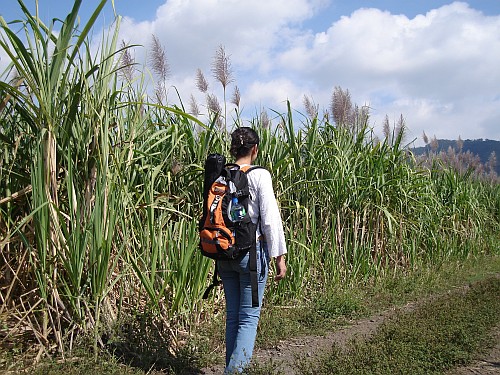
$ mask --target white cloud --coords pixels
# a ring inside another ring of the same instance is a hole
[[[138,23],[130,15],[122,21],[120,38],[128,43],[145,45],[135,50],[136,59],[142,62],[150,47],[152,34],[156,35],[164,46],[171,71],[168,84],[177,87],[185,106],[193,93],[201,102],[204,96],[196,90],[195,71],[201,67],[211,85],[211,90],[220,95],[221,89],[211,76],[210,68],[217,45],[223,45],[230,57],[236,81],[241,91],[243,105],[252,115],[259,107],[286,111],[286,99],[290,100],[293,108],[302,111],[302,97],[307,93],[322,109],[328,108],[333,87],[339,86],[350,91],[353,101],[360,105],[368,104],[372,109],[372,120],[376,127],[381,125],[386,114],[395,122],[402,113],[411,132],[409,137],[419,137],[423,132],[445,138],[500,138],[500,71],[497,67],[500,56],[500,16],[487,16],[461,2],[455,2],[412,18],[372,8],[363,8],[339,19],[333,19],[325,30],[304,29],[304,24],[312,25],[317,17],[324,16],[320,11],[327,0],[259,0],[252,2],[232,0],[169,0],[159,7],[153,20]],[[168,99],[174,99],[175,91],[171,88]]]
[[[492,127],[477,125],[498,117],[500,110],[492,101],[500,93],[500,72],[497,66],[500,59],[500,17],[487,17],[463,4],[456,2],[411,19],[401,15],[395,15],[375,9],[360,9],[348,17],[343,17],[324,32],[320,32],[281,54],[278,69],[291,69],[295,75],[301,73],[323,92],[323,100],[328,101],[327,91],[338,85],[348,89],[362,103],[368,100],[375,109],[373,119],[380,125],[386,113],[395,118],[403,114],[413,135],[419,135],[424,130],[430,133],[434,131],[444,137],[491,137],[500,138],[499,129],[491,134]],[[381,92],[386,94],[379,98]]]
[[[208,66],[217,46],[221,44],[225,46],[232,57],[232,61],[243,69],[259,67],[265,71],[269,52],[290,37],[287,27],[312,16],[313,8],[310,1],[302,0],[276,0],[260,1],[258,6],[253,2],[244,2],[232,0],[172,0],[167,2],[158,9],[154,20],[150,22],[135,23],[130,19],[122,26],[123,34],[139,43],[148,45],[152,32],[163,41],[173,68],[179,71],[192,71],[199,66]]]
[[[255,103],[260,107],[270,108],[276,110],[286,108],[286,102],[288,99],[292,103],[302,102],[301,101],[302,92],[292,81],[283,78],[278,79],[262,82],[264,81],[256,81],[252,83],[246,91],[243,99],[250,103]]]
[[[4,49],[0,47],[0,75],[2,75],[7,68],[11,61],[10,57]],[[0,29],[0,40],[7,43],[10,47],[10,43],[3,29]]]
[[[7,67],[9,63],[10,60],[8,56],[3,49],[0,49],[0,74],[2,74]]]
[[[230,58],[236,82],[242,92],[242,105],[254,115],[256,107],[272,107],[286,101],[291,87],[298,91],[291,82],[283,83],[287,80],[273,80],[276,65],[275,58],[279,51],[288,48],[300,35],[299,24],[314,15],[314,10],[323,6],[324,0],[269,0],[256,2],[243,2],[232,0],[171,0],[157,9],[155,20],[137,23],[130,17],[125,18],[121,27],[121,38],[131,44],[141,44],[145,48],[138,48],[135,53],[137,59],[143,59],[151,43],[151,37],[154,33],[161,41],[166,51],[167,58],[172,74],[168,82],[177,87],[185,104],[192,93],[199,101],[203,101],[203,95],[197,91],[195,83],[196,69],[201,68],[210,84],[210,90],[221,93],[220,83],[214,82],[210,69],[216,49],[222,44]],[[266,82],[262,87],[260,81]],[[229,95],[233,92],[231,86]]]

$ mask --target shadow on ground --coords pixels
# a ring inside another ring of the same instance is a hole
[[[200,362],[192,348],[183,347],[175,352],[173,350],[177,345],[175,341],[173,331],[162,322],[150,316],[144,315],[138,315],[114,327],[113,332],[110,336],[105,338],[106,344],[106,349],[123,364],[140,369],[149,374],[168,374],[195,375],[204,373],[200,368]]]

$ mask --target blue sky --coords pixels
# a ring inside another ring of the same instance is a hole
[[[175,87],[186,105],[192,95],[204,109],[204,95],[196,89],[195,76],[198,68],[203,71],[210,85],[210,90],[221,97],[221,90],[211,76],[210,67],[217,46],[222,45],[230,56],[235,82],[241,93],[243,109],[250,117],[264,109],[272,119],[274,111],[283,112],[289,99],[294,110],[304,113],[303,100],[305,94],[323,110],[328,110],[333,89],[337,86],[348,89],[354,102],[371,107],[371,123],[376,134],[380,134],[383,120],[387,114],[392,124],[403,114],[408,128],[408,141],[415,138],[420,145],[423,131],[430,137],[473,139],[479,138],[500,139],[500,0],[439,1],[435,0],[349,0],[256,0],[251,2],[232,0],[162,0],[126,1],[115,0],[116,12],[123,17],[120,27],[121,39],[128,44],[141,44],[132,51],[137,62],[147,61],[152,34],[156,35],[164,46],[171,72],[167,82],[170,87],[169,99],[175,101]],[[39,0],[40,17],[47,22],[52,18],[63,18],[73,5],[71,1]],[[19,7],[16,0],[4,0],[0,13],[8,22],[20,16]],[[109,0],[93,34],[101,36],[101,29],[112,25],[114,14]],[[84,0],[80,13],[83,20],[89,17],[99,0]],[[6,65],[5,54],[0,51],[0,70]],[[34,10],[35,0],[25,0],[26,4]]]

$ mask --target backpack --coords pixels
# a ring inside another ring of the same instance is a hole
[[[214,262],[240,259],[249,252],[250,256],[249,261],[252,291],[252,306],[259,307],[257,285],[256,233],[258,224],[252,222],[248,213],[248,204],[250,197],[247,174],[253,170],[261,167],[257,166],[240,168],[237,164],[226,163],[225,156],[218,154],[210,154],[205,161],[205,172],[203,196],[203,214],[199,222],[200,251],[205,256],[215,260]],[[233,198],[237,198],[238,203],[244,208],[244,214],[240,221],[233,221],[230,214]],[[216,265],[213,277],[213,281],[204,294],[203,299],[207,298],[212,288],[220,284],[218,278]]]

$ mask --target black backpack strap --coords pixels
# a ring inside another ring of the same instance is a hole
[[[202,299],[207,299],[210,293],[213,288],[220,285],[221,281],[218,277],[217,262],[216,260],[215,263],[215,268],[213,276],[212,283],[206,290],[203,295]]]
[[[256,246],[253,246],[249,251],[249,264],[250,276],[252,295],[252,307],[259,307],[258,285],[257,262],[257,255]]]
[[[247,174],[252,171],[256,169],[264,169],[268,170],[266,168],[262,166],[256,166],[258,165],[254,166],[253,166],[247,169],[245,173],[247,173]]]
[[[256,245],[250,249],[250,255],[249,264],[251,284],[252,294],[252,307],[259,307],[258,285],[257,262],[257,256]],[[267,169],[261,166],[252,166],[245,171],[246,174],[256,169]],[[259,216],[257,226],[260,226],[260,218]],[[258,241],[258,239],[255,240]]]
[[[225,168],[234,169],[240,169],[240,166],[238,164],[234,163],[226,163],[225,166]]]
[[[226,158],[222,155],[214,153],[216,154],[210,154],[206,159],[204,166],[204,183],[203,192],[204,212],[206,212],[206,201],[208,196],[208,192],[210,188],[213,183],[220,175],[226,163]]]

